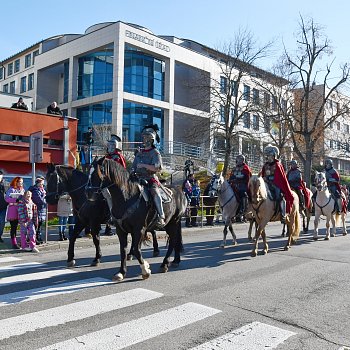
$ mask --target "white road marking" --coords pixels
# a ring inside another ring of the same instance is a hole
[[[16,292],[0,295],[0,307],[35,300],[58,295],[63,294],[68,294],[83,290],[84,289],[115,283],[109,280],[101,278],[92,278],[88,279],[57,284],[53,286],[49,287],[44,287]]]
[[[13,265],[11,265],[0,267],[0,274],[1,272],[12,271],[22,269],[28,269],[32,268],[48,266],[45,264],[43,264],[35,262],[31,262],[29,263],[24,263]]]
[[[24,334],[29,331],[33,331],[44,328],[64,324],[73,321],[81,320],[93,316],[148,301],[163,296],[163,294],[144,289],[139,288],[128,291],[86,300],[49,309],[22,315],[10,318],[0,320],[0,339],[5,339],[14,336]]]
[[[94,350],[123,349],[127,347],[166,333],[212,316],[220,312],[219,310],[195,303],[187,303],[182,305],[128,322],[99,331],[80,336],[52,345],[43,348],[40,350],[70,350],[89,349]]]
[[[0,278],[0,287],[6,285],[24,282],[39,280],[63,275],[72,274],[76,273],[76,271],[67,269],[59,269],[55,270],[45,271],[33,273],[20,275],[10,276],[8,277]]]
[[[226,350],[255,350],[274,349],[291,336],[295,335],[296,333],[259,322],[253,322],[231,332],[191,349],[192,350],[211,350],[215,349]]]
[[[16,261],[18,261],[22,260],[22,259],[14,257],[8,256],[10,257],[1,257],[0,260],[0,264],[3,263],[11,262]]]

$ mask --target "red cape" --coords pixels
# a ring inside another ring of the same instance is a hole
[[[275,163],[276,167],[274,175],[274,179],[273,183],[279,188],[280,188],[286,200],[286,213],[290,214],[294,199],[293,194],[288,182],[285,172],[282,165],[279,161],[276,160]]]
[[[301,185],[305,200],[305,206],[306,208],[310,208],[311,200],[310,192],[308,191],[307,190],[307,189],[304,182],[302,181]]]

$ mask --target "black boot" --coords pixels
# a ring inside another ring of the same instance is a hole
[[[59,241],[63,241],[63,237],[62,233],[59,233]]]
[[[63,240],[67,240],[67,237],[66,237],[64,232],[63,231],[62,236]]]
[[[38,245],[43,244],[43,239],[42,241],[41,233],[40,232],[36,234],[36,242]]]

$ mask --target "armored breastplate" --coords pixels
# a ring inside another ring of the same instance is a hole
[[[275,163],[271,164],[268,163],[264,165],[265,177],[267,181],[272,182],[274,179],[274,175],[276,167]]]

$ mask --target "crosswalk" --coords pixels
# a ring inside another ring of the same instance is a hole
[[[28,337],[34,332],[48,328],[55,333],[55,327],[60,327],[70,322],[94,323],[94,319],[108,317],[117,313],[128,307],[136,305],[144,305],[150,302],[160,300],[166,296],[158,292],[142,288],[132,288],[122,292],[117,289],[108,289],[109,294],[103,295],[98,294],[98,289],[113,284],[110,280],[98,277],[80,279],[77,271],[64,268],[53,268],[45,264],[34,262],[26,262],[14,257],[0,257],[0,292],[3,286],[12,291],[8,293],[0,293],[0,308],[2,315],[6,315],[6,308],[10,306],[14,307],[16,311],[14,316],[0,318],[0,349],[14,349],[11,339],[18,337]],[[90,327],[83,335],[80,331],[74,334],[74,328],[70,330],[69,335],[52,342],[48,340],[43,344],[37,344],[33,348],[27,343],[25,349],[60,350],[70,350],[89,349],[94,350],[123,349],[172,332],[191,325],[200,325],[205,319],[214,319],[224,311],[194,302],[188,302],[169,307],[157,312],[134,318],[125,322],[119,322],[91,332],[94,327]],[[245,350],[276,349],[280,345],[296,334],[289,330],[258,322],[252,322],[232,331],[202,343],[193,347],[187,347],[193,350],[207,350],[211,349],[230,350]],[[27,313],[21,313],[23,303],[27,302],[38,303],[42,300],[50,300],[90,289],[96,291],[93,296],[86,299],[78,297],[68,298],[54,306]],[[52,283],[52,279],[59,276],[68,277],[74,280]],[[38,282],[39,287],[27,289],[23,288],[29,282]],[[20,284],[21,289],[11,288],[14,284]]]

